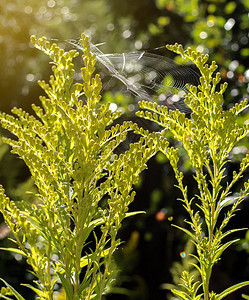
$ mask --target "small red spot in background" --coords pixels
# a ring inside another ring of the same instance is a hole
[[[162,211],[159,211],[156,215],[156,220],[160,222],[161,221],[165,220],[166,218],[166,213],[165,212],[161,210]]]

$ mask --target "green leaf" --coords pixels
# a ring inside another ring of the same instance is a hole
[[[0,292],[0,298],[2,298],[8,300],[14,300],[10,298],[4,295],[3,296]]]
[[[236,229],[232,229],[223,233],[220,238],[221,241],[224,237],[225,237],[231,234],[232,233],[245,230],[248,230],[248,228],[240,228]]]
[[[59,277],[62,283],[62,285],[64,289],[68,299],[72,299],[73,297],[73,296],[70,284],[68,282],[63,275],[64,274],[62,274],[58,272],[57,273],[57,274]]]
[[[186,293],[175,289],[172,289],[171,292],[175,295],[179,297],[181,298],[179,299],[186,300],[190,300],[190,299]]]
[[[195,268],[196,268],[200,275],[201,273],[202,275],[202,272],[200,268],[197,264],[193,263],[190,264]],[[198,258],[196,256],[193,257]],[[191,256],[193,256],[192,254]]]
[[[240,240],[239,239],[235,239],[235,240],[230,241],[221,246],[217,251],[214,257],[216,261],[219,257],[220,257],[223,252],[231,245],[236,242]]]
[[[217,295],[216,296],[215,300],[220,300],[227,296],[228,295],[237,290],[248,285],[249,285],[249,281],[244,281],[246,282],[242,282],[232,286],[228,288],[221,293]]]
[[[100,225],[104,224],[104,219],[103,218],[99,218],[97,219],[96,219],[90,222],[89,227],[91,227],[91,229],[92,229]]]
[[[96,227],[101,225],[104,224],[104,220],[103,218],[100,218],[96,219],[91,222],[90,221],[89,227],[91,227],[91,230]],[[137,215],[138,214],[144,214],[147,212],[143,211],[137,211],[133,212],[129,212],[125,214],[125,218],[126,218]]]
[[[79,294],[81,294],[83,290],[89,287],[91,279],[91,277],[90,277],[86,280],[85,280],[80,284],[79,289]]]
[[[26,256],[26,254],[21,250],[17,248],[5,248],[1,247],[0,250],[2,250],[12,252],[23,255],[24,256]]]
[[[189,236],[191,237],[193,241],[197,241],[197,238],[188,230],[182,227],[178,226],[174,224],[171,226],[173,226],[179,229],[184,232]]]
[[[129,212],[125,214],[125,218],[133,216],[140,214],[146,214],[146,212],[144,211],[136,211],[134,212]]]
[[[95,256],[95,253],[91,253],[93,254],[85,255],[85,256],[81,258],[80,263],[80,267],[82,268],[86,266],[87,264],[88,266],[89,261],[94,254]],[[111,248],[109,248],[105,250],[100,253],[100,256],[101,258],[106,256],[108,255]]]
[[[4,283],[11,291],[16,298],[18,300],[25,300],[15,289],[4,280],[1,278],[0,279],[0,280],[4,282]]]
[[[29,284],[22,284],[22,285],[27,287],[34,291],[37,295],[44,298],[44,293],[40,290],[37,288],[36,288],[33,286]]]
[[[249,296],[244,294],[242,294],[242,298],[247,299],[245,300],[249,300]]]

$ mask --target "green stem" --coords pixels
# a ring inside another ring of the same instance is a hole
[[[96,247],[95,253],[98,253],[99,251],[99,255],[96,258],[97,261],[96,260],[95,264],[97,263],[97,266],[101,257],[101,247],[104,247],[106,238],[109,230],[109,227],[107,227],[103,233]],[[92,275],[92,279],[90,285],[88,294],[87,299],[88,300],[92,299],[91,298],[93,288],[95,280],[96,275],[98,270],[98,267],[95,267],[95,269]]]

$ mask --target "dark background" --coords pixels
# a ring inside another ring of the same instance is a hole
[[[179,61],[175,56],[164,48],[155,49],[169,43],[181,43],[184,47],[191,46],[199,51],[210,55],[209,62],[216,60],[223,80],[230,84],[225,94],[224,108],[228,108],[248,96],[249,84],[248,58],[249,54],[249,22],[248,18],[249,2],[245,1],[159,0],[128,0],[124,1],[110,0],[61,0],[57,1],[17,0],[0,0],[0,89],[1,93],[0,104],[1,111],[9,112],[15,106],[21,107],[25,110],[31,112],[31,103],[39,103],[38,97],[42,92],[36,81],[40,79],[47,80],[51,71],[47,56],[33,48],[29,41],[30,35],[45,36],[50,39],[57,39],[60,47],[68,47],[63,41],[67,39],[78,39],[83,31],[90,36],[92,43],[105,43],[99,47],[105,53],[125,52],[146,50],[166,56]],[[183,220],[187,217],[177,198],[181,195],[174,186],[175,182],[174,175],[168,163],[161,155],[157,155],[148,163],[148,169],[142,174],[140,184],[135,187],[137,194],[130,210],[143,210],[147,213],[125,221],[119,237],[127,243],[121,245],[115,257],[115,268],[120,270],[114,287],[107,299],[166,299],[168,292],[163,288],[163,284],[172,282],[173,273],[172,269],[173,262],[188,259],[183,257],[187,240],[185,235],[170,224],[185,225]],[[242,239],[223,254],[222,260],[216,265],[211,287],[218,292],[231,285],[249,278],[248,254],[249,250],[249,233],[245,231],[235,235]],[[7,146],[0,142],[0,183],[4,185],[7,193],[11,198],[17,201],[24,198],[28,201],[33,201],[25,192],[34,189],[27,170],[22,161],[10,154]],[[28,271],[24,261],[17,255],[0,251],[0,276],[18,289],[26,299],[30,297],[28,290],[18,284],[34,280]],[[123,119],[129,118],[136,106],[136,99],[122,87],[106,77],[102,66],[98,65],[98,69],[103,76],[104,88],[102,92],[103,98],[111,101],[124,108]],[[249,227],[248,215],[249,203],[247,199],[229,226],[232,228]],[[232,175],[232,171],[238,167],[238,162],[248,150],[248,141],[236,148],[231,157],[231,162],[227,168],[228,179]],[[195,195],[196,187],[186,158],[182,157],[182,166],[189,189]],[[8,246],[8,231],[2,222],[0,226],[0,246]],[[226,299],[240,299],[241,290]],[[234,193],[239,189],[239,185],[234,188]]]

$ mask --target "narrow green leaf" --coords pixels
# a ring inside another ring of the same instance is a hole
[[[90,277],[86,280],[85,280],[80,284],[79,289],[79,294],[81,294],[83,290],[87,288],[88,287],[89,287],[91,279]]]
[[[146,212],[144,211],[136,211],[134,212],[129,212],[125,214],[125,218],[137,215],[138,214],[146,214]]]
[[[4,283],[11,291],[16,298],[16,299],[21,300],[25,300],[15,289],[4,280],[1,278],[0,279],[0,280],[4,282]]]
[[[89,259],[90,261],[93,255],[94,254],[95,256],[95,253],[92,253],[93,254],[86,255],[85,256],[81,258],[80,263],[80,267],[82,268],[86,266],[87,264],[88,266],[89,261]],[[101,258],[106,256],[108,255],[111,248],[107,248],[109,249],[106,249],[100,253],[100,256]]]
[[[173,226],[179,229],[184,232],[188,235],[195,241],[197,241],[197,238],[188,230],[182,227],[178,226],[174,224],[171,226]]]
[[[2,298],[8,300],[13,300],[13,299],[1,294],[0,293],[0,298]]]
[[[190,264],[197,269],[200,274],[202,274],[202,272],[200,268],[197,264],[193,263]],[[202,284],[201,283],[201,285],[202,285]]]
[[[190,300],[190,299],[187,294],[181,291],[175,290],[177,289],[172,289],[171,292],[175,295],[179,297],[183,300]]]
[[[246,282],[242,282],[234,285],[228,288],[221,293],[217,295],[216,296],[216,300],[220,300],[222,299],[233,292],[239,289],[248,285],[249,285],[249,281],[244,281]]]
[[[221,246],[217,251],[214,257],[216,261],[219,257],[220,257],[223,252],[231,245],[236,242],[240,240],[239,239],[235,239],[235,240],[230,241]]]
[[[221,240],[228,235],[232,233],[244,230],[248,230],[248,228],[240,228],[238,229],[233,229],[225,232],[221,235],[220,240]]]
[[[104,223],[104,219],[103,218],[100,218],[96,219],[90,222],[89,227],[93,228],[97,226],[102,225]]]
[[[12,252],[23,255],[24,256],[26,256],[26,254],[21,250],[17,248],[5,248],[1,247],[0,250],[2,250]]]
[[[57,272],[57,274],[59,277],[62,283],[62,287],[63,286],[66,293],[68,299],[72,299],[73,297],[70,285],[68,282],[61,273]]]
[[[242,298],[247,299],[245,300],[249,300],[249,296],[244,294],[242,294]]]
[[[86,240],[89,235],[95,227],[102,225],[105,222],[103,218],[99,218],[97,219],[96,219],[90,222],[89,227],[85,229],[84,234],[84,240]],[[129,212],[125,214],[125,218],[137,215],[138,214],[146,213],[143,211],[136,211],[134,212]]]
[[[43,292],[37,288],[36,288],[33,286],[29,284],[22,284],[22,285],[27,287],[34,291],[38,296],[43,297],[44,297],[44,292]]]
[[[90,222],[89,228],[90,226],[91,228],[92,229],[103,224],[104,224],[104,220],[103,218],[100,218],[96,219]],[[125,218],[126,218],[137,215],[138,214],[144,214],[147,212],[143,211],[137,211],[133,212],[129,212],[125,214]]]
[[[3,296],[0,292],[0,300],[2,298],[8,300],[14,300],[10,298],[4,295]]]

